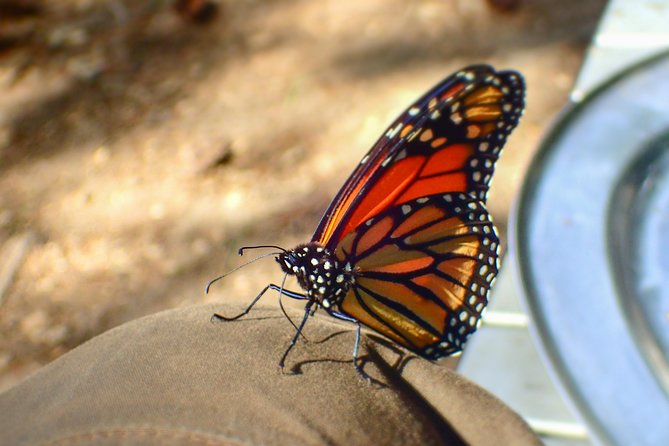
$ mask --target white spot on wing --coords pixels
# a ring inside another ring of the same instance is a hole
[[[387,137],[389,138],[393,138],[401,129],[403,125],[402,123],[398,123],[396,127],[392,129],[389,130],[386,134]]]

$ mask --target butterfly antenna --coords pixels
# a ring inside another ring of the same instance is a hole
[[[296,329],[294,330],[299,330],[298,326],[297,326],[287,313],[284,306],[283,305],[282,301],[283,291],[286,279],[288,274],[286,273],[283,278],[280,288],[279,293],[279,302],[280,308],[285,317],[289,320],[290,324]],[[309,341],[308,340],[302,333],[300,333],[302,337],[305,341]]]
[[[243,255],[245,250],[257,249],[270,248],[277,249],[284,253],[288,252],[283,248],[279,246],[273,245],[258,245],[256,246],[248,246],[242,247],[238,250],[238,254],[241,256]]]
[[[281,254],[280,252],[272,252],[257,257],[243,264],[212,280],[208,283],[205,289],[205,293],[208,294],[211,286],[216,282],[246,266],[257,261],[266,257],[273,256]]]

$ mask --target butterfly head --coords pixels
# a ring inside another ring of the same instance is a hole
[[[339,304],[354,281],[354,275],[349,265],[342,265],[332,253],[324,247],[316,243],[304,244],[284,253],[279,254],[276,259],[285,273],[296,276],[298,282],[311,300],[315,300],[327,310]]]

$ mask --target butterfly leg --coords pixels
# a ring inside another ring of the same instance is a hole
[[[360,322],[356,319],[352,317],[342,313],[333,311],[328,313],[341,320],[347,321],[356,324],[356,335],[353,352],[353,364],[358,374],[364,379],[371,382],[372,379],[363,371],[361,365],[359,364],[358,357],[359,346],[361,337],[361,327]]]
[[[307,296],[301,293],[292,291],[278,286],[274,284],[269,284],[268,287],[269,288],[276,291],[280,292],[280,294],[284,295],[290,298],[300,300],[307,300],[308,298]]]
[[[308,299],[306,295],[292,291],[282,288],[274,284],[268,284],[253,300],[243,312],[233,317],[227,317],[217,313],[213,313],[211,320],[214,321],[232,321],[240,318],[248,314],[253,307],[266,292],[270,289],[278,291],[282,294],[288,297],[301,300]]]
[[[307,320],[310,315],[311,307],[314,305],[315,301],[309,301],[305,306],[305,312],[302,320],[299,326],[288,347],[281,358],[279,362],[279,368],[283,370],[285,363],[286,358],[293,347],[296,344],[297,340],[301,334],[304,326]]]

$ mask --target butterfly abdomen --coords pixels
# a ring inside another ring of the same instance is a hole
[[[317,302],[326,309],[336,307],[345,296],[347,291],[355,282],[354,272],[350,263],[342,263],[326,248],[316,243],[300,244],[294,249],[278,255],[277,260],[285,273],[296,276],[299,284],[305,291],[309,299]]]

